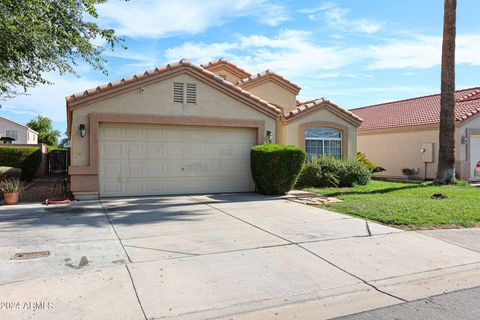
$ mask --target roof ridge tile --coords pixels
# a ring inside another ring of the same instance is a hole
[[[228,81],[227,81],[208,70],[196,65],[185,59],[181,59],[180,61],[174,63],[170,63],[163,67],[155,68],[154,71],[157,70],[157,74],[167,71],[179,68],[183,66],[192,68],[240,93],[259,103],[269,110],[278,114],[281,112],[277,107],[241,88],[236,86]],[[90,88],[81,92],[78,92],[66,97],[67,106],[71,103],[108,90],[124,85],[150,77],[148,71],[146,71],[132,76],[122,78],[122,79],[99,85],[93,88]]]
[[[243,86],[247,84],[252,83],[259,80],[264,78],[270,76],[277,78],[281,81],[285,82],[288,85],[294,88],[297,92],[301,90],[301,87],[287,79],[286,78],[270,69],[265,70],[240,80],[235,84],[238,86]]]

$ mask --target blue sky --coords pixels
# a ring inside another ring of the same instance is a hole
[[[56,84],[30,89],[30,94],[3,102],[0,115],[22,123],[39,114],[52,118],[56,128],[66,131],[65,95],[185,58],[199,64],[223,57],[253,73],[271,69],[281,74],[302,87],[300,100],[325,97],[348,109],[388,101],[435,93],[439,91],[441,44],[443,17],[443,0],[405,0],[401,1],[367,0],[322,1],[268,0],[174,0],[111,0],[106,4],[98,7],[100,18],[98,22],[103,27],[113,28],[126,40],[127,50],[106,51],[104,55],[108,60],[108,77],[82,63],[78,67],[79,78],[70,75],[62,76],[52,73],[45,76]],[[457,16],[457,88],[480,86],[480,25],[478,21],[479,0],[459,0]]]

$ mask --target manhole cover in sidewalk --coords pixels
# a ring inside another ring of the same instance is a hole
[[[22,260],[35,259],[47,257],[50,255],[50,251],[40,251],[36,252],[28,252],[16,253],[12,259],[13,260]]]

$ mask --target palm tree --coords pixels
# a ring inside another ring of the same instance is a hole
[[[441,87],[441,104],[440,117],[439,140],[439,156],[437,174],[435,181],[440,184],[449,184],[455,181],[455,53],[456,31],[456,14],[457,0],[445,0],[444,9],[444,24],[442,54]]]

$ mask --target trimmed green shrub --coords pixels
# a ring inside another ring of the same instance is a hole
[[[40,165],[42,159],[42,155],[41,151],[39,147],[11,146],[0,146],[0,166],[6,166],[18,168],[22,169],[22,180],[31,181],[34,177],[36,172]]]
[[[307,187],[312,187],[317,185],[320,178],[320,167],[317,162],[317,158],[313,158],[303,164],[295,186],[300,188]]]
[[[365,165],[370,169],[372,173],[382,172],[386,171],[386,169],[382,167],[376,165],[376,163],[368,159],[364,153],[358,152],[357,155],[357,160]]]
[[[257,191],[263,194],[284,194],[292,189],[296,181],[306,157],[305,151],[294,146],[287,146],[269,143],[267,144],[255,146],[251,148],[251,167],[253,179],[256,185]]]
[[[8,167],[4,166],[0,166],[0,181],[8,179],[20,179],[21,177],[22,171],[20,168]]]
[[[370,181],[372,173],[371,171],[367,166],[356,160],[346,160],[336,159],[332,157],[321,157],[319,158],[313,157],[306,162],[303,166],[300,174],[298,178],[296,186],[300,188],[311,187],[316,187],[320,188],[327,187],[351,187],[355,185],[365,185]]]

